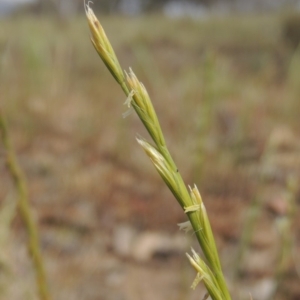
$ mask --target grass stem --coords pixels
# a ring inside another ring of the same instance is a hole
[[[16,188],[18,193],[18,208],[22,219],[25,225],[28,235],[28,245],[27,243],[28,250],[32,258],[33,264],[35,270],[37,287],[38,287],[39,297],[42,300],[49,300],[51,299],[47,284],[44,266],[39,243],[39,238],[37,225],[34,218],[29,202],[27,185],[25,176],[17,161],[14,149],[12,143],[10,139],[6,122],[3,113],[0,108],[0,132],[2,137],[2,141],[6,152],[7,167],[13,179]]]
[[[126,104],[133,107],[141,121],[144,125],[152,139],[154,144],[152,144],[141,138],[136,139],[152,162],[157,171],[177,200],[189,219],[189,223],[185,224],[192,227],[205,257],[206,262],[192,249],[193,256],[187,255],[192,265],[197,272],[197,276],[192,286],[194,288],[202,279],[210,297],[214,300],[231,300],[222,270],[214,238],[204,204],[196,186],[188,190],[169,151],[155,110],[149,95],[145,87],[138,79],[131,69],[128,73],[123,73],[117,57],[100,23],[92,10],[87,3],[86,8],[86,13],[90,30],[92,35],[91,39],[93,44],[101,59],[117,82],[121,87],[127,97]]]

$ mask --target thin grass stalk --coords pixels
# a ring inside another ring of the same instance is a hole
[[[188,256],[193,266],[198,273],[196,282],[203,280],[208,292],[213,300],[230,300],[231,298],[225,281],[213,235],[206,211],[197,187],[191,188],[189,192],[168,149],[165,140],[160,124],[148,93],[144,85],[138,79],[131,69],[126,76],[121,70],[120,64],[107,37],[104,32],[103,28],[90,7],[86,4],[86,13],[89,25],[92,35],[92,42],[95,48],[102,60],[124,92],[127,97],[125,104],[134,108],[137,114],[147,130],[155,145],[150,144],[145,140],[137,137],[137,140],[152,162],[156,169],[179,203],[189,218],[190,225],[193,229],[207,261],[207,264],[193,252],[193,258]]]
[[[260,161],[260,165],[257,170],[259,173],[258,180],[257,185],[258,183],[258,190],[253,197],[247,210],[247,214],[245,220],[242,230],[242,234],[239,243],[238,247],[233,266],[233,277],[236,281],[239,276],[240,268],[252,238],[256,222],[258,218],[262,212],[263,208],[263,202],[261,196],[263,188],[263,184],[265,180],[265,176],[263,172],[263,168],[268,158],[273,150],[271,146],[267,144],[263,154]]]
[[[292,255],[292,248],[294,239],[292,227],[297,210],[296,205],[296,200],[295,200],[298,187],[296,177],[292,176],[287,179],[287,183],[285,199],[287,207],[287,211],[285,215],[278,217],[278,220],[276,221],[279,235],[280,243],[281,246],[278,254],[276,271],[275,272],[275,287],[273,292],[268,299],[271,300],[275,298],[277,291],[279,291],[282,285],[284,278],[284,276],[288,268]]]
[[[28,241],[27,245],[28,251],[32,259],[39,296],[40,300],[49,300],[51,299],[47,284],[45,270],[40,248],[39,241],[38,228],[33,215],[29,202],[27,185],[25,176],[17,161],[14,149],[10,139],[4,115],[0,108],[0,131],[4,147],[6,151],[6,156],[7,166],[13,180],[18,193],[18,208],[26,229],[28,236]]]
[[[207,150],[205,149],[205,145],[210,134],[212,127],[214,116],[215,103],[216,95],[215,89],[216,89],[215,79],[216,75],[216,60],[215,55],[213,51],[208,51],[205,56],[203,67],[203,89],[202,100],[201,113],[198,119],[197,128],[197,136],[200,138],[197,140],[196,151],[196,156],[195,163],[193,171],[193,178],[197,178],[201,181],[203,173],[204,165],[207,154]]]
[[[0,249],[4,249],[7,245],[9,239],[11,224],[16,214],[16,209],[17,203],[16,203],[14,194],[10,192],[5,198],[1,204],[0,215]],[[2,276],[6,278],[6,279],[11,278],[11,269],[9,265],[7,260],[7,256],[5,255],[5,251],[0,252],[0,265]],[[5,299],[5,295],[7,290],[8,284],[7,280],[1,280],[0,287],[0,299]]]
[[[232,270],[233,270],[233,277],[236,281],[237,280],[239,276],[241,263],[242,263],[245,256],[246,252],[249,247],[250,242],[253,235],[255,225],[258,218],[262,211],[262,202],[260,197],[260,193],[257,194],[259,195],[255,195],[251,201],[251,203],[247,210],[246,220],[243,227],[242,232],[234,262]]]

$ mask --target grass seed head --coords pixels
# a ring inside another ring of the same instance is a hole
[[[165,142],[161,128],[154,108],[149,95],[144,85],[138,79],[134,72],[130,69],[128,75],[126,72],[126,78],[129,88],[134,91],[133,100],[134,100],[133,105],[137,113],[151,136],[156,145],[159,147],[165,146]]]
[[[125,77],[118,60],[112,47],[107,37],[103,28],[94,13],[90,6],[91,1],[87,1],[89,2],[85,6],[85,10],[88,22],[89,27],[92,35],[91,40],[96,50],[100,57],[118,83],[121,84],[125,81]]]
[[[92,42],[95,48],[102,60],[116,80],[121,86],[127,97],[125,103],[129,108],[133,107],[142,122],[156,145],[152,145],[143,139],[137,138],[137,140],[153,163],[156,169],[177,200],[180,205],[188,216],[189,221],[178,225],[186,231],[193,228],[208,264],[208,265],[193,251],[193,257],[188,255],[188,258],[199,274],[193,285],[194,287],[202,279],[210,295],[213,300],[231,300],[221,268],[215,243],[206,211],[197,187],[191,188],[189,193],[174,161],[168,149],[155,111],[148,93],[145,87],[138,79],[131,69],[128,74],[122,71],[119,62],[105,33],[100,23],[87,2],[86,13],[89,25],[92,35]],[[128,115],[127,111],[124,116]]]
[[[223,300],[223,298],[220,292],[220,288],[217,282],[213,273],[206,263],[201,258],[194,250],[192,247],[191,252],[192,250],[192,255],[191,257],[188,253],[186,254],[192,266],[193,266],[197,273],[196,277],[192,284],[191,288],[195,289],[198,284],[199,284],[202,280],[204,284],[210,295],[213,300]]]

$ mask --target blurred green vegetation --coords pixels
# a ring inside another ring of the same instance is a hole
[[[130,65],[149,89],[163,121],[165,130],[170,130],[169,138],[171,143],[180,143],[182,152],[197,156],[199,139],[207,139],[206,146],[210,156],[217,155],[236,162],[245,154],[240,148],[252,139],[262,144],[276,124],[285,124],[296,129],[299,125],[298,111],[299,105],[299,67],[300,55],[296,49],[287,46],[283,31],[285,17],[278,15],[263,15],[259,16],[233,16],[229,18],[218,18],[196,21],[186,19],[176,20],[167,20],[159,16],[152,16],[140,18],[105,17],[101,19],[125,69]],[[64,106],[80,107],[80,113],[74,117],[74,128],[76,137],[82,139],[91,138],[109,125],[117,129],[115,120],[122,109],[123,95],[113,87],[113,83],[102,66],[88,41],[88,33],[85,20],[80,19],[63,23],[45,18],[18,18],[10,20],[2,20],[0,32],[1,66],[1,98],[12,123],[21,127],[24,133],[32,137],[51,129],[50,119],[63,117],[67,120],[72,117],[61,113]],[[125,121],[121,120],[121,127],[133,122],[132,117]],[[184,164],[189,170],[195,162],[191,161],[191,166]],[[206,163],[211,167],[211,160],[205,159]],[[261,153],[261,145],[257,150]]]
[[[129,18],[117,16],[104,17],[100,20],[116,51],[123,69],[132,67],[149,92],[160,119],[168,144],[186,182],[197,182],[212,217],[213,228],[227,241],[237,241],[241,233],[243,212],[247,210],[252,198],[264,198],[264,188],[272,188],[276,185],[285,190],[290,173],[299,177],[300,163],[299,149],[300,107],[300,52],[296,42],[290,43],[287,31],[288,15],[251,15],[209,18],[202,20],[179,19],[171,20],[158,15]],[[114,220],[125,221],[144,228],[174,229],[176,221],[182,220],[176,208],[166,217],[163,207],[168,208],[170,204],[154,171],[134,139],[136,133],[147,135],[135,116],[131,115],[124,120],[121,115],[127,108],[123,105],[125,99],[92,47],[88,38],[89,34],[85,18],[61,20],[44,17],[27,17],[19,15],[13,18],[0,20],[0,103],[6,113],[17,152],[27,175],[32,199],[42,215],[44,207],[69,205],[74,201],[92,201],[100,218],[107,214]],[[129,191],[114,185],[114,174],[119,170],[135,172],[140,180],[154,182],[155,191],[139,190],[134,180]],[[288,286],[278,292],[285,299],[295,299],[292,295],[299,295],[299,289]],[[127,200],[144,198],[153,200],[147,202],[148,212],[141,206],[128,205]],[[117,169],[100,171],[94,166],[111,161]],[[273,142],[274,153],[266,158],[266,148]],[[126,199],[121,203],[110,198],[113,194]],[[113,224],[104,217],[101,225],[109,227]],[[299,206],[299,192],[295,191],[295,203]],[[8,187],[0,191],[0,198],[7,193]],[[108,198],[114,209],[106,208]]]

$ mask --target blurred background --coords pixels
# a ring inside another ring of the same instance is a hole
[[[256,299],[265,300],[300,300],[300,192],[299,188],[300,168],[300,0],[205,0],[201,1],[135,0],[95,0],[91,5],[100,19],[124,69],[131,67],[148,89],[162,125],[170,149],[186,183],[198,185],[210,218],[228,283],[234,299]],[[50,289],[53,299],[151,300],[155,299],[190,300],[202,299],[205,291],[201,283],[194,292],[190,289],[195,273],[184,255],[192,246],[199,251],[192,234],[180,233],[177,224],[186,221],[186,217],[135,140],[136,133],[149,138],[134,113],[123,119],[125,97],[92,47],[82,0],[0,0],[0,104],[6,117],[19,162],[27,177],[31,205],[40,229],[40,240]],[[5,150],[0,142],[0,298],[13,300],[38,299],[31,260],[26,249],[27,234],[17,209],[17,195],[5,162]]]

